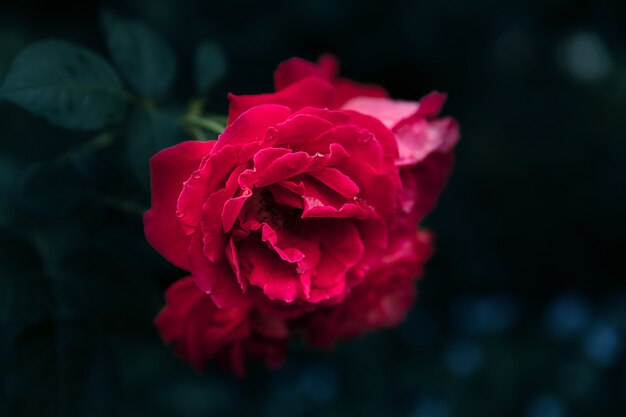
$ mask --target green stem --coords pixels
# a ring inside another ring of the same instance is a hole
[[[184,117],[182,122],[192,127],[200,127],[213,132],[220,134],[225,130],[225,126],[213,119],[190,114],[184,116]]]

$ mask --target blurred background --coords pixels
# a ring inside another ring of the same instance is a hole
[[[127,174],[127,153],[117,142],[94,153],[81,152],[81,145],[98,132],[61,129],[7,102],[0,102],[0,416],[278,416],[537,417],[623,416],[626,409],[626,134],[626,3],[619,0],[581,0],[383,1],[365,0],[231,1],[116,0],[78,3],[25,0],[0,4],[0,79],[4,77],[18,51],[29,43],[46,38],[65,39],[109,57],[97,17],[103,4],[125,16],[143,20],[172,47],[179,65],[170,103],[174,109],[194,95],[193,59],[196,46],[209,38],[221,46],[228,66],[227,74],[206,97],[209,111],[226,113],[226,92],[258,93],[272,90],[272,71],[279,62],[295,55],[312,60],[327,51],[340,57],[343,76],[385,86],[394,97],[414,100],[434,89],[450,93],[444,113],[457,117],[462,127],[455,172],[437,208],[425,222],[437,234],[437,251],[419,284],[419,301],[399,328],[374,333],[325,353],[294,342],[288,362],[275,373],[253,365],[246,380],[239,381],[214,366],[200,376],[163,346],[150,322],[162,304],[162,291],[182,273],[166,263],[144,242],[140,212],[150,201],[145,184]]]

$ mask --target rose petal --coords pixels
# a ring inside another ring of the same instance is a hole
[[[243,145],[228,145],[204,159],[199,169],[192,173],[188,180],[184,182],[182,190],[178,199],[176,214],[183,228],[188,235],[195,233],[202,216],[202,208],[209,196],[222,188],[234,170],[241,166],[247,167],[247,163],[258,150],[259,143],[252,143]]]
[[[304,204],[301,196],[289,190],[281,185],[276,184],[272,184],[268,186],[268,188],[277,204],[286,206],[298,209],[304,209]]]
[[[364,252],[364,246],[357,228],[353,222],[345,221],[322,220],[311,223],[311,227],[319,234],[322,257],[317,268],[317,272],[311,284],[310,302],[319,302],[341,294],[346,286],[346,272],[361,260]]]
[[[203,160],[200,166],[185,182],[177,204],[177,215],[187,234],[193,234],[200,220],[202,206],[210,194],[222,188],[232,171],[241,164],[246,164],[260,150],[260,144],[268,128],[274,124],[282,122],[289,115],[289,109],[283,106],[265,105],[255,107],[247,111],[227,128],[218,140],[210,155]]]
[[[248,283],[243,277],[239,265],[239,259],[234,239],[230,239],[228,244],[226,248],[226,258],[236,277],[242,291],[244,293],[248,290]]]
[[[363,283],[353,288],[349,294],[339,303],[333,306],[319,308],[308,316],[306,331],[310,344],[330,348],[337,340],[353,338],[372,330],[397,325],[404,317],[413,302],[415,295],[414,279],[420,274],[423,264],[430,254],[430,235],[421,231],[415,234],[405,231],[391,237],[389,246],[386,251],[381,251]]]
[[[284,339],[288,337],[288,328],[285,321],[278,319],[275,317],[259,314],[253,314],[251,321],[251,326],[255,332],[265,337],[273,339]]]
[[[376,118],[352,111],[345,112],[349,115],[352,123],[366,129],[373,134],[375,139],[380,145],[383,151],[383,159],[388,163],[387,168],[389,168],[395,161],[398,157],[398,146],[396,142],[396,138],[392,131]]]
[[[347,270],[346,266],[330,254],[325,252],[323,255],[317,270],[317,276],[311,286],[311,290],[310,301],[314,303],[319,303],[342,294],[346,287],[346,274]]]
[[[402,206],[408,222],[408,227],[414,227],[435,205],[440,194],[445,186],[453,165],[453,155],[449,152],[444,153],[440,152],[434,152],[425,159],[416,165],[406,167],[401,169],[401,174],[404,186],[401,195]]]
[[[248,312],[246,308],[236,308],[220,309],[216,307],[211,298],[197,287],[191,277],[187,277],[175,282],[166,292],[166,305],[155,319],[155,323],[166,343],[175,343],[175,352],[193,365],[199,372],[206,366],[206,362],[218,352],[235,341],[247,338],[250,332],[248,320]]]
[[[355,265],[361,258],[363,254],[364,248],[359,232],[354,222],[346,221],[326,220],[321,223],[325,226],[321,235],[321,244],[323,252],[332,254],[333,257],[349,268]]]
[[[351,119],[349,114],[345,111],[339,110],[331,110],[327,108],[305,107],[294,113],[294,117],[301,115],[313,116],[327,121],[333,126],[350,124]]]
[[[419,107],[416,113],[411,118],[428,118],[436,116],[441,110],[447,99],[447,94],[436,91],[434,91],[419,99]]]
[[[222,224],[224,233],[228,233],[233,228],[236,221],[239,217],[242,211],[245,206],[246,201],[252,196],[252,192],[249,190],[245,190],[238,196],[230,199],[225,202],[224,207],[222,213]]]
[[[336,108],[340,106],[349,99],[360,96],[387,97],[387,93],[382,87],[374,85],[365,85],[346,79],[337,78],[339,64],[336,58],[331,55],[321,55],[316,64],[299,58],[293,58],[280,64],[274,74],[275,86],[276,91],[282,90],[301,80],[311,77],[323,80],[333,84],[336,94],[332,104],[332,108]]]
[[[294,242],[286,242],[282,238],[279,245],[277,231],[273,229],[270,225],[266,223],[263,226],[261,230],[261,239],[269,244],[284,261],[291,263],[296,263],[302,261],[306,255],[293,245]]]
[[[279,65],[274,73],[274,83],[276,91],[282,90],[287,87],[301,80],[310,76],[316,77],[327,81],[331,81],[335,78],[338,68],[338,61],[332,56],[327,54],[319,57],[317,63],[313,63],[297,57],[286,60]]]
[[[359,113],[373,117],[381,121],[388,129],[392,129],[401,121],[413,115],[417,111],[420,106],[418,102],[397,100],[377,97],[365,97],[362,96],[353,98],[346,102],[341,107],[342,110],[352,110]]]
[[[164,341],[169,343],[182,337],[184,333],[184,325],[181,325],[189,314],[194,304],[200,301],[206,294],[199,290],[190,276],[176,281],[167,289],[165,294],[166,304],[160,311],[155,319],[155,325],[159,330]],[[185,300],[185,302],[178,302],[178,300]]]
[[[324,118],[308,114],[295,114],[282,123],[278,124],[269,130],[263,145],[266,147],[283,146],[287,148],[296,150],[299,143],[310,141],[324,132],[333,127],[332,123]]]
[[[266,296],[273,300],[280,300],[288,303],[292,302],[297,298],[303,296],[300,280],[296,270],[296,266],[284,261],[273,251],[259,242],[255,242],[251,237],[238,243],[237,247],[239,255],[241,271],[251,284],[260,288]]]
[[[203,291],[211,295],[212,300],[219,308],[232,307],[239,307],[246,306],[249,300],[245,298],[238,284],[234,272],[229,266],[227,262],[213,263],[205,256],[203,249],[202,236],[200,232],[198,232],[192,236],[190,243],[189,257],[194,280],[197,286]]]
[[[276,104],[289,107],[292,111],[296,111],[304,107],[309,106],[325,108],[330,106],[334,99],[334,90],[331,84],[319,78],[313,77],[308,77],[297,82],[275,93],[252,95],[242,95],[238,96],[233,94],[228,95],[230,103],[228,125],[232,124],[242,113],[256,106],[264,104]]]
[[[381,145],[370,131],[355,125],[343,125],[336,126],[309,143],[302,146],[302,150],[312,154],[321,149],[325,149],[333,145],[341,145],[352,158],[356,158],[374,169],[380,170],[384,170],[383,155],[383,149]]]
[[[173,264],[183,269],[189,270],[189,263],[187,257],[187,250],[190,238],[185,234],[176,217],[176,208],[178,199],[183,187],[183,183],[199,165],[202,158],[210,153],[213,146],[212,142],[187,141],[161,151],[151,159],[151,184],[152,208],[144,214],[145,235],[147,239],[154,248]]]
[[[262,169],[248,170],[241,175],[240,183],[245,187],[250,187],[254,186],[259,188],[288,179],[304,172],[318,170],[328,166],[337,165],[348,158],[342,147],[333,146],[329,146],[330,152],[326,154],[317,153],[311,156],[306,152],[286,152],[281,156],[277,157]],[[281,154],[275,152],[271,151],[272,154]],[[267,161],[272,160],[267,157]]]
[[[285,187],[290,187],[296,192],[300,192],[304,203],[302,218],[321,217],[344,218],[353,218],[351,217],[366,218],[373,214],[373,209],[364,202],[356,198],[348,199],[324,184],[306,175],[299,178],[296,183],[284,182],[280,183]]]
[[[269,128],[285,121],[291,113],[291,110],[287,107],[275,104],[260,104],[243,111],[236,119],[232,119],[222,134],[220,134],[213,150],[213,154],[225,146],[261,141],[265,136]]]
[[[260,150],[254,157],[254,169],[257,171],[263,171],[267,170],[269,166],[273,164],[275,160],[284,156],[292,152],[290,149],[269,147]]]
[[[311,282],[316,273],[316,269],[321,259],[321,253],[319,245],[320,239],[318,235],[319,230],[308,230],[304,228],[301,230],[291,231],[287,229],[275,229],[266,223],[262,230],[262,240],[268,243],[284,261],[297,264],[296,272],[299,274],[300,281],[303,294],[303,298],[308,299],[310,295]]]
[[[354,198],[360,191],[359,187],[351,179],[336,168],[330,168],[326,167],[316,171],[312,171],[307,174],[336,192],[347,198]]]
[[[210,195],[205,202],[202,208],[202,216],[200,229],[203,235],[204,252],[208,259],[214,262],[219,262],[223,260],[225,239],[225,235],[222,230],[225,228],[224,213],[227,212],[226,221],[229,225],[234,222],[241,209],[237,204],[230,204],[227,208],[226,203],[233,201],[232,197],[238,189],[238,179],[245,167],[239,165],[231,174],[224,188]]]
[[[399,157],[397,161],[397,166],[403,166],[415,164],[421,161],[431,153],[436,151],[447,152],[455,145],[459,137],[458,125],[454,119],[448,117],[430,121],[425,119],[421,119],[413,122],[406,123],[396,130],[396,137],[398,142],[399,152]]]

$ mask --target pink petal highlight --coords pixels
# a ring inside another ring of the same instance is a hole
[[[341,106],[342,110],[352,110],[375,118],[381,121],[388,129],[392,129],[400,122],[415,114],[420,106],[419,102],[395,100],[377,97],[355,97],[348,101]]]
[[[397,129],[396,134],[398,142],[400,156],[397,162],[398,166],[404,166],[418,163],[424,159],[430,154],[435,151],[444,152],[449,152],[458,140],[459,136],[458,125],[454,119],[448,117],[431,121],[423,119],[407,123]]]

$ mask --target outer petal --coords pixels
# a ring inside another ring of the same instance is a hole
[[[399,152],[399,157],[397,161],[397,166],[403,166],[412,165],[418,163],[424,159],[430,154],[437,151],[442,152],[449,152],[458,140],[459,136],[458,123],[453,119],[448,117],[431,121],[424,119],[418,120],[404,124],[396,130],[396,137],[398,142]]]
[[[245,306],[251,301],[246,298],[237,282],[235,274],[227,262],[223,262],[213,263],[204,255],[202,237],[199,232],[192,236],[189,251],[189,257],[194,280],[197,286],[203,291],[210,294],[213,301],[220,308],[239,306],[237,307]]]
[[[320,347],[330,347],[338,340],[354,338],[366,332],[381,328],[394,326],[400,322],[410,307],[415,296],[415,289],[413,281],[421,272],[423,264],[431,252],[431,239],[429,233],[419,232],[414,235],[403,234],[394,236],[387,251],[380,254],[375,264],[362,284],[352,289],[351,293],[337,306],[320,308],[308,315],[304,322],[309,342]]]
[[[422,98],[419,102],[406,101],[377,97],[366,97],[366,93],[361,96],[356,96],[345,102],[340,109],[356,111],[363,114],[371,116],[381,121],[390,129],[397,129],[404,123],[418,120],[424,118],[430,118],[435,116],[439,113],[447,98],[446,94],[435,91],[430,93]]]
[[[323,108],[330,107],[334,100],[335,94],[334,90],[331,84],[319,78],[313,77],[308,77],[282,90],[275,93],[254,95],[245,95],[237,96],[230,93],[228,97],[230,102],[228,125],[232,123],[243,113],[250,108],[264,104],[277,104],[289,107],[293,112],[307,106],[319,107]]]
[[[235,118],[232,113],[228,116],[234,119],[229,120],[229,125],[219,137],[213,151],[215,153],[223,147],[228,145],[243,144],[262,140],[265,136],[269,128],[285,121],[291,113],[290,108],[282,105],[274,104],[259,104],[241,113]],[[237,100],[248,96],[231,96]]]
[[[401,169],[401,175],[403,183],[403,187],[401,197],[402,206],[408,223],[404,223],[409,227],[414,227],[435,205],[440,194],[445,186],[453,165],[453,157],[452,153],[435,152],[430,155],[424,160],[417,165],[406,167]]]
[[[194,305],[207,295],[199,290],[193,281],[190,277],[186,277],[175,282],[168,288],[165,294],[166,301],[166,305],[159,313],[155,319],[155,324],[159,330],[164,341],[170,343],[183,337],[185,328],[180,322],[189,315]],[[184,299],[184,302],[179,301]]]
[[[177,201],[183,187],[184,182],[199,165],[203,157],[211,152],[214,142],[207,142],[187,141],[161,151],[151,159],[151,184],[152,208],[144,214],[145,235],[150,244],[167,259],[178,267],[189,270],[189,263],[187,257],[189,238],[183,231],[178,221],[176,214]]]
[[[335,97],[332,103],[332,108],[337,108],[350,99],[361,96],[376,97],[388,97],[387,93],[382,87],[374,85],[365,85],[357,83],[351,80],[338,78],[337,75],[339,67],[337,59],[331,55],[321,55],[316,64],[300,58],[292,58],[280,64],[274,74],[275,86],[276,91],[280,91],[297,82],[308,77],[315,77],[329,82],[333,84],[335,91]]]
[[[155,319],[155,323],[166,343],[176,343],[175,352],[188,361],[200,372],[205,366],[208,360],[220,350],[234,342],[245,338],[249,336],[248,309],[242,308],[218,309],[210,297],[197,288],[191,278],[187,277],[175,282],[166,292],[166,305]]]
[[[302,79],[312,76],[328,81],[334,81],[338,70],[338,63],[335,57],[326,54],[319,57],[316,64],[297,57],[289,59],[279,64],[274,74],[274,82],[276,91],[282,90]]]
[[[357,125],[367,129],[380,144],[383,150],[383,157],[387,163],[386,169],[391,170],[393,169],[393,165],[398,157],[398,146],[396,142],[396,138],[392,132],[382,122],[375,118],[357,112],[347,111],[350,116],[352,122]]]
[[[392,129],[401,121],[415,114],[419,106],[418,102],[395,100],[377,97],[368,97],[360,96],[351,99],[343,104],[341,110],[352,110],[367,115],[371,116],[381,121],[388,129]]]
[[[430,118],[436,116],[441,110],[447,99],[447,94],[436,91],[433,91],[420,99],[419,103],[419,107],[417,111],[411,118]]]

